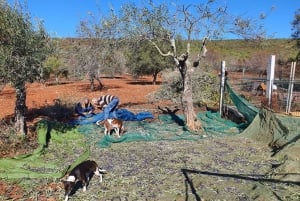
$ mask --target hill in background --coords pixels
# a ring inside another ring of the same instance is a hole
[[[283,77],[289,76],[285,72],[289,73],[290,65],[290,61],[294,59],[299,51],[296,45],[296,41],[291,39],[270,39],[266,40],[257,41],[243,40],[230,40],[208,41],[207,46],[208,52],[205,61],[205,65],[219,69],[221,61],[225,60],[228,71],[242,71],[243,67],[246,71],[259,73],[267,68],[270,55],[276,55],[276,75],[280,71],[284,74]],[[74,52],[74,44],[79,41],[82,47],[88,44],[86,39],[66,38],[68,39],[56,39],[61,54],[60,55],[65,67],[72,68],[72,62],[70,61]],[[203,41],[194,40],[191,44],[191,50],[192,56],[196,56]],[[300,77],[300,69],[296,67],[296,77]],[[184,52],[179,49],[179,53]],[[129,48],[125,48],[127,52]]]

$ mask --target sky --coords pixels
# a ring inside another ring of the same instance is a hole
[[[142,0],[94,0],[18,0],[21,2],[27,2],[28,10],[32,18],[37,18],[44,21],[44,25],[48,33],[53,37],[63,38],[72,37],[77,37],[78,35],[76,31],[80,21],[87,18],[89,12],[98,15],[100,7],[100,12],[105,12],[111,8],[117,10],[126,2],[141,2]],[[267,15],[264,26],[267,31],[267,35],[272,36],[275,38],[290,38],[292,33],[292,26],[291,24],[294,18],[296,10],[300,8],[300,0],[221,0],[222,3],[226,3],[228,6],[228,11],[234,15],[240,15],[252,18],[258,18],[261,13],[263,13]],[[205,2],[206,0],[175,0],[173,1],[189,4],[197,4],[200,2]],[[164,2],[159,0],[152,0],[157,3]],[[15,0],[6,0],[11,4]]]

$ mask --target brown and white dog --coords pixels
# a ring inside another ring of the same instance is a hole
[[[85,192],[90,180],[91,176],[94,174],[100,177],[100,182],[102,182],[102,174],[106,172],[106,170],[99,168],[96,162],[91,160],[87,160],[77,165],[69,174],[66,181],[62,181],[64,185],[65,193],[65,201],[67,201],[71,193],[77,182],[81,182],[81,183],[83,187],[83,192]]]
[[[105,130],[104,133],[106,135],[110,135],[112,130],[114,130],[118,137],[120,137],[120,135],[124,133],[124,129],[123,122],[119,119],[105,119],[107,120],[97,121],[96,124],[99,125],[104,125]]]

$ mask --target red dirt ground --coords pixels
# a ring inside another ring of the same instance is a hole
[[[120,99],[120,106],[140,105],[144,105],[151,106],[151,103],[147,100],[146,96],[151,93],[155,91],[159,88],[159,85],[152,85],[151,81],[151,77],[145,77],[138,79],[133,79],[129,76],[123,76],[115,78],[102,78],[102,82],[104,85],[104,89],[91,92],[89,86],[89,81],[78,81],[74,82],[68,81],[64,81],[63,84],[57,85],[56,84],[50,85],[44,85],[39,83],[27,84],[27,92],[26,103],[28,110],[35,109],[48,105],[53,105],[55,99],[66,100],[75,101],[73,102],[80,101],[83,97],[87,97],[91,98],[100,96],[103,94],[110,94],[118,96]],[[13,88],[9,87],[5,87],[0,93],[0,119],[13,115],[14,111],[15,101],[15,92]]]

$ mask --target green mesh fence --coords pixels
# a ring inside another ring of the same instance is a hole
[[[249,122],[251,122],[249,126],[242,132],[242,136],[247,136],[255,139],[261,142],[267,143],[269,146],[275,149],[279,149],[288,144],[295,141],[300,138],[300,130],[298,129],[300,125],[300,118],[296,117],[279,114],[265,108],[258,109],[252,104],[244,99],[235,92],[227,81],[226,88],[228,92],[231,99],[241,113],[246,117]]]
[[[257,114],[259,110],[252,104],[237,94],[231,87],[227,81],[225,84],[225,85],[230,97],[230,98],[238,109],[240,113],[244,115],[246,119],[250,122],[254,119]]]

